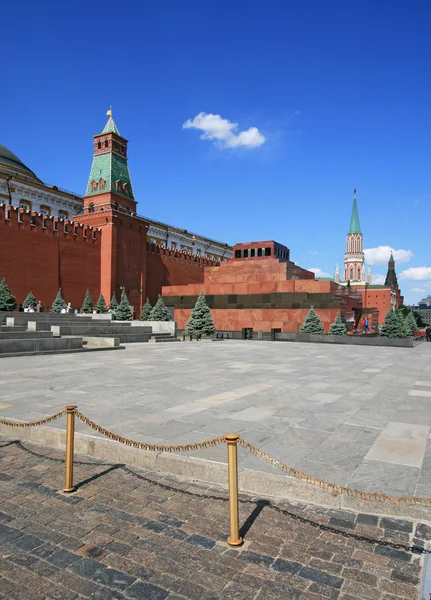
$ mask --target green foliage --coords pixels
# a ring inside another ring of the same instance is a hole
[[[324,335],[324,329],[319,317],[314,310],[312,305],[309,311],[305,318],[304,322],[300,328],[300,333],[306,333],[318,335]]]
[[[32,293],[31,291],[30,291],[23,303],[22,306],[23,308],[27,308],[27,307],[31,308],[35,310],[37,306],[37,301],[35,297]]]
[[[114,290],[110,303],[110,309],[114,310],[118,307],[118,303],[116,297],[115,292]]]
[[[147,296],[146,302],[143,306],[140,318],[143,321],[149,321],[149,319],[152,309],[152,307],[149,301],[148,297]]]
[[[406,322],[406,321],[404,317],[404,313],[401,309],[397,309],[395,313],[401,327],[402,336],[400,337],[408,337],[412,334],[410,332],[410,328]]]
[[[61,313],[62,309],[66,309],[67,305],[62,296],[61,289],[61,287],[58,291],[57,295],[51,307],[51,311],[49,312],[56,313]]]
[[[409,311],[405,319],[404,323],[409,330],[411,336],[412,335],[413,336],[415,332],[419,329],[414,316],[413,312]]]
[[[406,318],[411,311],[411,309],[404,305],[401,305],[397,311],[397,312],[400,311],[403,315],[404,318]]]
[[[381,328],[381,334],[383,337],[396,338],[403,338],[407,337],[406,331],[404,327],[404,321],[402,321],[392,309],[385,315],[385,322]]]
[[[330,325],[330,329],[329,334],[332,335],[345,335],[347,331],[347,328],[341,317],[339,313],[337,313],[334,322]]]
[[[88,314],[94,313],[93,312],[93,302],[89,293],[89,290],[87,289],[85,297],[81,309],[81,313]]]
[[[105,299],[102,293],[100,293],[96,306],[97,311],[100,313],[107,313],[107,308],[106,304]]]
[[[156,305],[152,309],[148,319],[150,321],[171,321],[171,316],[163,301],[161,295],[159,295]]]
[[[421,316],[417,311],[412,311],[416,321],[418,327],[421,328],[425,327],[426,325]]]
[[[133,313],[132,308],[130,304],[125,290],[123,288],[122,292],[120,302],[115,312],[116,318],[117,320],[121,320],[123,321],[132,319]]]
[[[5,311],[11,311],[15,309],[17,305],[15,297],[9,289],[6,282],[5,278],[3,278],[0,283],[0,310]]]
[[[201,292],[191,313],[186,325],[186,332],[189,334],[199,334],[208,336],[214,334],[216,330],[214,324],[211,314],[211,310],[208,306],[203,292]]]

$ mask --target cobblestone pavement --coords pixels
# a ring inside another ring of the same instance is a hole
[[[67,496],[57,492],[63,485],[64,467],[62,454],[32,445],[0,437],[0,599],[25,600],[92,598],[97,599],[198,600],[345,599],[417,600],[419,593],[423,556],[419,550],[431,536],[431,527],[404,520],[338,511],[303,505],[299,506],[243,496],[240,507],[245,543],[241,549],[230,549],[225,542],[228,530],[227,503],[224,491],[151,472],[128,469],[121,465],[107,465],[82,457],[91,464],[75,464],[76,494]]]

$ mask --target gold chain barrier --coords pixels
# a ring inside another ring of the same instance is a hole
[[[151,451],[162,452],[187,452],[193,450],[197,450],[215,446],[225,442],[224,436],[193,444],[181,445],[155,445],[142,442],[134,441],[114,433],[100,426],[77,410],[75,410],[76,416],[89,427],[108,438],[126,445],[137,448]]]
[[[80,412],[76,406],[67,406],[62,410],[49,417],[37,421],[27,422],[11,420],[0,418],[0,424],[15,427],[27,428],[44,425],[54,421],[66,414],[67,418],[66,440],[65,485],[63,492],[67,493],[74,492],[73,477],[75,422],[75,417],[97,432],[110,439],[134,448],[158,452],[188,452],[216,446],[223,443],[227,443],[228,455],[228,474],[230,533],[227,543],[232,546],[240,546],[243,542],[239,530],[238,481],[238,470],[237,447],[239,445],[266,463],[297,479],[302,480],[309,484],[318,486],[335,495],[344,494],[366,500],[385,502],[389,502],[411,506],[419,505],[431,507],[431,498],[403,497],[396,497],[384,494],[372,492],[366,492],[338,485],[310,476],[271,457],[234,433],[193,444],[179,445],[155,445],[126,438],[103,428]]]
[[[40,420],[28,422],[12,420],[4,419],[0,417],[0,424],[6,425],[12,427],[27,428],[41,426],[56,420],[66,414],[67,409],[65,408],[60,411],[49,417]]]
[[[334,484],[311,476],[286,465],[268,455],[240,437],[237,442],[240,446],[259,458],[264,462],[269,463],[273,468],[278,468],[297,479],[302,480],[309,484],[316,485],[326,490],[335,495],[345,494],[349,496],[357,496],[364,500],[389,501],[398,504],[406,504],[410,506],[419,505],[431,507],[431,498],[405,497],[396,497],[384,494],[372,492],[366,492]]]

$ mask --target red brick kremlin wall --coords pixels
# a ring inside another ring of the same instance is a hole
[[[5,277],[8,285],[15,296],[18,304],[23,302],[30,290],[46,307],[51,305],[60,286],[66,301],[70,301],[75,306],[81,307],[87,287],[93,298],[97,298],[100,288],[100,254],[101,232],[97,229],[47,216],[43,220],[41,215],[4,205],[0,209],[0,278]]]
[[[119,301],[123,286],[138,316],[148,294],[153,305],[163,286],[204,282],[204,267],[220,264],[217,261],[147,243],[147,225],[144,220],[124,213],[108,210],[77,216],[74,222],[62,221],[57,218],[30,213],[25,210],[2,205],[0,209],[0,279],[5,276],[8,285],[15,296],[18,304],[22,303],[30,290],[48,308],[52,303],[60,286],[65,300],[77,308],[81,307],[87,287],[94,302],[96,302],[101,290],[108,304],[114,290]]]

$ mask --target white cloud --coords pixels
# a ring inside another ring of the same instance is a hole
[[[373,265],[379,264],[383,264],[387,263],[389,259],[392,251],[395,261],[399,263],[404,263],[409,261],[414,256],[412,251],[402,249],[396,250],[388,246],[381,246],[374,248],[364,249],[365,259],[368,264]]]
[[[375,285],[384,285],[385,280],[385,276],[384,275],[376,274],[372,274],[372,284]]]
[[[252,127],[237,134],[238,124],[222,118],[220,115],[209,114],[201,112],[192,119],[188,119],[183,125],[183,129],[197,129],[203,132],[199,139],[211,140],[218,148],[231,148],[242,147],[251,149],[259,147],[266,142],[266,138],[259,131],[256,127]]]
[[[431,267],[414,267],[403,271],[399,274],[400,279],[411,280],[422,281],[431,279]]]
[[[412,288],[411,292],[422,293],[426,293],[426,290],[422,288]]]
[[[316,277],[322,277],[326,278],[327,277],[331,277],[331,275],[329,273],[325,272],[319,268],[308,268],[307,270],[312,272],[314,273]]]

